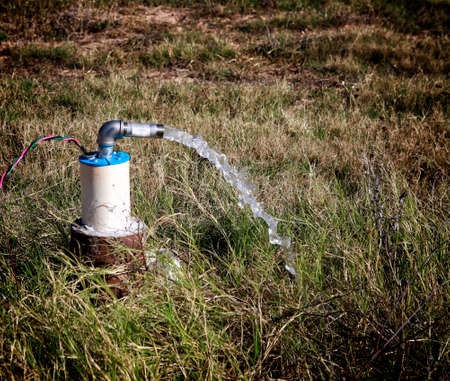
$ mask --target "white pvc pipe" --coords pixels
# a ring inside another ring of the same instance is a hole
[[[130,190],[129,161],[118,164],[102,166],[97,166],[87,165],[80,162],[80,166],[82,209],[82,223],[88,227],[100,232],[114,232],[120,230],[126,230],[130,225]]]

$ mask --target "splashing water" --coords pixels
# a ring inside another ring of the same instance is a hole
[[[296,276],[296,272],[293,265],[294,261],[291,249],[291,241],[289,237],[280,236],[277,232],[278,221],[264,211],[262,204],[256,198],[254,194],[254,186],[249,182],[245,173],[229,163],[227,157],[222,153],[209,147],[208,143],[200,136],[194,136],[184,131],[171,127],[165,126],[164,135],[164,139],[177,142],[194,149],[202,157],[207,159],[216,166],[216,167],[223,175],[226,181],[238,190],[239,194],[239,206],[243,207],[248,204],[252,212],[255,217],[262,218],[268,226],[269,240],[271,244],[277,245],[285,249],[285,268],[291,275]]]

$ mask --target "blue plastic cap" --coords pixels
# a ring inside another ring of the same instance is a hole
[[[98,151],[92,154],[85,154],[80,156],[79,159],[80,163],[90,166],[100,167],[121,164],[125,163],[130,161],[130,156],[128,153],[120,151],[113,151],[111,155],[107,158],[98,155]]]

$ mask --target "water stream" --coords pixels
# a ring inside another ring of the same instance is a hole
[[[284,251],[285,268],[291,275],[296,276],[293,254],[291,248],[291,241],[289,237],[282,236],[278,234],[277,229],[278,221],[264,210],[261,202],[259,202],[254,194],[254,185],[250,183],[245,173],[229,163],[227,157],[222,153],[209,147],[208,143],[200,136],[194,136],[184,131],[174,128],[165,126],[164,135],[164,139],[177,142],[194,149],[200,156],[209,160],[223,175],[226,181],[232,186],[238,190],[239,198],[239,204],[242,208],[247,204],[255,217],[262,218],[266,223],[268,227],[269,239],[270,243],[282,247]]]

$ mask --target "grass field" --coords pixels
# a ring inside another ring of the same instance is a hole
[[[202,136],[240,168],[245,168],[268,212],[280,219],[279,232],[292,238],[297,279],[284,270],[284,252],[268,242],[267,227],[246,208],[239,209],[237,195],[212,165],[192,151],[170,141],[125,139],[117,147],[132,154],[132,211],[150,227],[147,249],[167,248],[184,263],[174,282],[161,270],[134,273],[127,298],[102,298],[106,275],[119,270],[92,268],[69,252],[69,226],[81,213],[77,147],[63,141],[41,142],[6,178],[0,193],[0,380],[92,379],[109,380],[174,379],[316,380],[323,379],[446,380],[450,371],[449,301],[450,173],[449,82],[450,62],[448,1],[315,0],[293,1],[106,1],[40,0],[34,3],[0,1],[0,175],[36,137],[51,134],[74,136],[93,151],[99,126],[111,119],[160,122]]]

